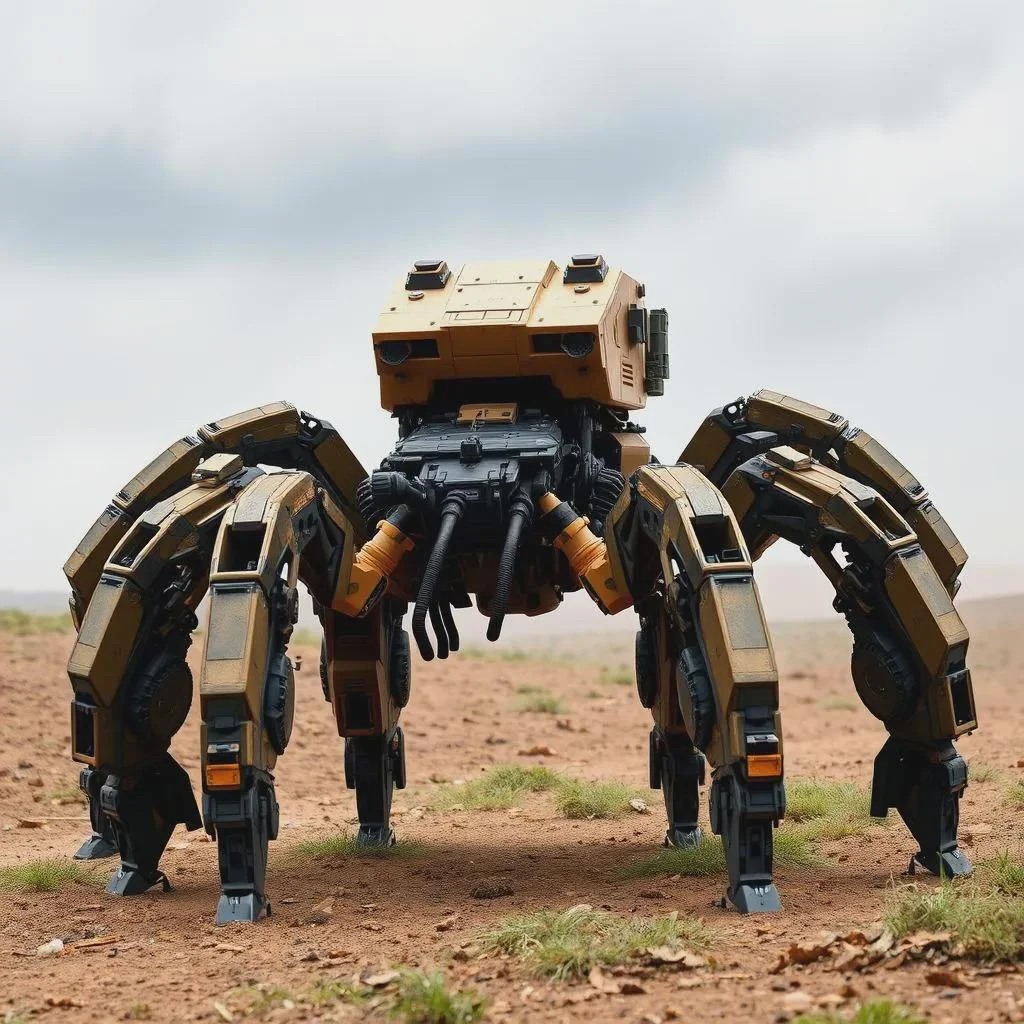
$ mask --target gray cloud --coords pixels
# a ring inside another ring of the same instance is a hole
[[[0,586],[59,587],[59,564],[112,491],[167,442],[215,415],[285,397],[334,421],[368,465],[384,455],[393,427],[377,405],[368,332],[389,285],[412,258],[549,257],[595,247],[646,280],[652,301],[671,309],[674,377],[667,398],[644,411],[658,455],[672,459],[708,408],[764,385],[842,410],[885,441],[922,475],[979,562],[1024,561],[1024,539],[992,530],[992,511],[1024,498],[1024,487],[1005,471],[1004,438],[1015,431],[1024,243],[1021,140],[1010,130],[1024,91],[1024,10],[1017,4],[868,3],[849,9],[793,2],[765,17],[760,4],[519,4],[514,17],[487,5],[437,20],[419,3],[382,3],[352,19],[337,5],[230,8],[206,4],[67,4],[58,18],[52,6],[10,5],[0,49],[0,320],[5,376],[6,478],[13,494],[60,490],[60,500],[35,504],[29,524],[13,501],[0,508],[0,527],[27,540],[5,556]]]

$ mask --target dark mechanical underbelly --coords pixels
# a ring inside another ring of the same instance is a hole
[[[438,511],[452,494],[458,494],[465,502],[459,528],[459,547],[463,549],[492,549],[502,546],[507,532],[513,498],[520,489],[527,492],[535,484],[557,482],[561,475],[564,450],[562,431],[558,423],[548,416],[513,424],[489,423],[455,424],[450,422],[422,425],[400,442],[382,464],[382,469],[396,471],[421,482]]]
[[[413,633],[425,658],[434,656],[424,624],[429,614],[441,657],[459,644],[450,608],[471,605],[470,594],[475,594],[479,608],[492,619],[489,634],[498,635],[507,610],[538,614],[556,607],[561,598],[560,563],[556,552],[534,535],[532,531],[536,494],[558,488],[580,472],[579,447],[564,438],[561,424],[550,416],[525,414],[516,422],[438,422],[421,424],[403,438],[363,487],[360,502],[371,529],[375,519],[399,515],[405,530],[417,537],[421,560],[415,585],[416,605],[412,622]],[[517,570],[517,552],[527,546],[534,549],[529,559],[521,559]]]

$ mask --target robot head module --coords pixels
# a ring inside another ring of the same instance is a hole
[[[376,365],[381,382],[382,405],[386,410],[431,404],[437,400],[438,385],[462,382],[526,379],[547,381],[564,400],[588,400],[623,411],[642,409],[648,395],[661,395],[668,375],[666,311],[645,309],[644,286],[597,255],[576,255],[561,271],[553,261],[491,262],[467,263],[454,272],[444,260],[419,260],[393,290],[373,332]]]

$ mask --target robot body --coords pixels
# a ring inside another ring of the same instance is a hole
[[[672,466],[653,461],[642,429],[628,417],[662,392],[669,373],[666,313],[645,308],[643,286],[596,255],[574,257],[561,272],[553,262],[468,264],[455,274],[441,260],[419,261],[393,291],[372,335],[383,404],[398,419],[399,439],[377,469],[368,475],[331,425],[281,402],[210,423],[173,445],[119,492],[65,565],[79,637],[71,656],[73,758],[80,763],[95,833],[79,856],[121,855],[109,892],[137,893],[162,880],[159,858],[176,823],[198,828],[201,819],[186,775],[167,751],[193,700],[186,657],[200,599],[211,592],[200,679],[203,762],[202,822],[218,844],[222,890],[217,921],[256,920],[267,912],[266,851],[279,826],[273,771],[293,728],[294,680],[287,647],[296,617],[298,581],[308,587],[324,630],[320,677],[345,745],[344,774],[356,794],[361,843],[389,844],[391,795],[407,779],[400,713],[411,695],[410,635],[424,660],[448,656],[460,646],[453,610],[476,604],[497,641],[505,615],[551,613],[566,593],[583,588],[606,615],[635,609],[637,692],[652,714],[649,781],[664,794],[670,845],[697,843],[699,789],[711,765],[710,818],[727,851],[729,900],[742,912],[776,910],[781,902],[772,880],[772,832],[785,812],[783,736],[777,665],[754,576],[754,561],[778,538],[795,543],[823,569],[853,634],[852,677],[859,696],[891,734],[875,763],[871,813],[897,809],[920,846],[916,861],[931,871],[962,875],[971,869],[955,838],[966,767],[952,740],[977,726],[966,654],[969,637],[952,602],[967,555],[918,482],[882,445],[838,415],[768,390],[713,411]]]

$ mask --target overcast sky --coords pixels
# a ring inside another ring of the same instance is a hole
[[[673,379],[644,414],[657,456],[673,460],[708,409],[765,385],[840,411],[881,439],[923,479],[971,553],[981,590],[1001,563],[1024,567],[1020,456],[1024,241],[1021,109],[1024,92],[1024,5],[1018,2],[698,3],[387,3],[80,3],[2,3],[0,42],[0,336],[3,352],[2,588],[62,589],[62,561],[117,488],[167,443],[213,418],[282,397],[333,421],[369,468],[387,452],[394,426],[378,408],[369,329],[391,285],[413,259],[565,258],[595,250],[648,284],[648,303],[669,310]]]

